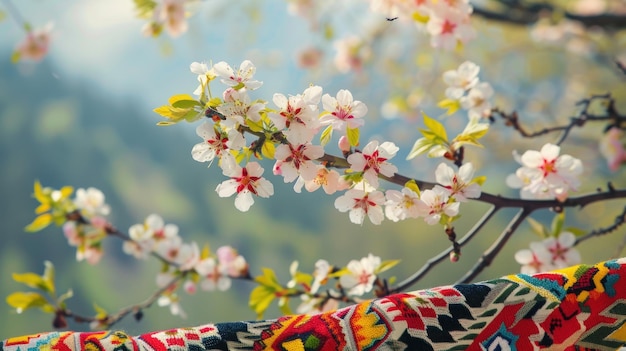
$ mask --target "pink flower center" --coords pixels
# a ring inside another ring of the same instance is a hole
[[[363,155],[366,161],[366,165],[364,169],[365,170],[369,169],[373,169],[378,173],[380,170],[380,164],[386,161],[387,159],[388,158],[379,157],[379,153],[377,149],[370,155],[363,154],[365,155]]]
[[[256,181],[257,181],[262,177],[256,177],[248,175],[248,172],[246,168],[242,168],[242,174],[240,177],[236,177],[234,178],[239,184],[237,188],[237,193],[241,193],[243,191],[247,190],[253,193],[253,194],[257,194],[255,187]]]
[[[539,168],[543,171],[543,175],[545,178],[548,174],[557,172],[555,164],[556,160],[554,159],[549,161],[544,159],[544,163]]]
[[[442,25],[441,34],[450,34],[454,33],[454,31],[457,25],[454,23],[446,19]]]

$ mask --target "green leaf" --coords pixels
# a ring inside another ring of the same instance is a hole
[[[257,319],[261,319],[263,316],[263,314],[271,304],[275,297],[275,289],[262,285],[256,287],[252,290],[250,294],[249,305],[253,311],[257,314]]]
[[[527,220],[533,232],[542,238],[546,238],[550,236],[550,234],[545,226],[543,225],[539,222],[530,217]]]
[[[270,159],[274,159],[275,149],[275,144],[269,141],[267,139],[263,144],[261,151],[263,156]]]
[[[198,106],[201,104],[196,100],[178,100],[172,104],[173,107],[180,108],[195,108],[193,107]]]
[[[274,271],[272,269],[268,268],[262,268],[262,275],[255,278],[255,281],[264,286],[275,289],[274,290],[274,291],[282,289],[282,287],[279,282]]]
[[[406,158],[408,160],[412,159],[421,154],[425,153],[432,147],[436,145],[432,140],[425,138],[421,138],[417,140]]]
[[[438,139],[447,142],[448,140],[447,134],[445,128],[442,123],[439,122],[435,119],[431,118],[424,114],[424,123],[428,130],[420,129],[420,130],[424,136],[428,139],[435,141]]]
[[[96,312],[95,318],[98,319],[104,319],[108,316],[108,312],[106,310],[94,303],[93,307]]]
[[[408,188],[414,192],[419,196],[421,196],[421,192],[419,188],[419,187],[414,179],[411,179],[404,184],[405,187]]]
[[[73,290],[69,289],[66,293],[62,294],[57,300],[57,304],[63,308],[64,310],[66,306],[65,301],[72,297],[73,297]]]
[[[355,147],[359,145],[359,135],[360,133],[358,128],[351,129],[348,125],[347,130],[347,137],[349,142],[351,146]]]
[[[563,211],[554,216],[553,220],[551,224],[551,235],[555,237],[556,237],[561,233],[565,220],[565,212]]]
[[[28,225],[24,228],[25,231],[30,232],[36,232],[41,230],[48,226],[52,222],[53,218],[52,214],[48,213],[46,213],[37,217]]]
[[[441,101],[436,105],[439,107],[447,110],[446,115],[451,115],[455,113],[461,106],[459,100],[445,99]]]
[[[38,307],[47,312],[50,311],[50,308],[54,309],[47,301],[44,296],[39,293],[33,292],[16,292],[11,294],[6,298],[6,302],[12,307],[16,309],[18,313],[22,313],[25,310],[31,308]]]
[[[10,59],[11,63],[16,63],[20,61],[21,55],[19,51],[14,51],[11,56]]]
[[[2,20],[6,19],[7,15],[5,11],[1,10],[0,11],[0,21],[4,21]]]
[[[53,264],[49,261],[45,261],[44,263],[45,267],[44,273],[42,277],[45,285],[45,289],[43,289],[51,294],[55,294],[55,285],[54,281],[55,275],[55,269]]]
[[[345,267],[341,269],[332,273],[328,274],[328,278],[337,278],[343,275],[350,273],[350,271],[346,268]]]
[[[487,178],[487,177],[483,175],[484,176],[479,176],[474,178],[472,181],[473,182],[481,186],[483,185]]]
[[[246,125],[254,132],[262,132],[263,130],[263,124],[262,120],[260,120],[257,122],[255,122],[249,119],[246,119]]]
[[[22,273],[21,274],[15,273],[12,274],[12,278],[17,282],[27,285],[29,287],[42,290],[47,292],[48,287],[43,277],[34,273]]]
[[[397,265],[400,261],[401,260],[386,260],[385,262],[384,260],[375,272],[377,274],[381,273],[388,270]]]
[[[333,129],[331,125],[328,125],[321,134],[320,138],[320,142],[322,146],[324,146],[330,141],[332,137]]]

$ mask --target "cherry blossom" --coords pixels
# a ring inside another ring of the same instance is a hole
[[[531,242],[530,249],[519,250],[515,255],[516,261],[522,265],[521,273],[530,274],[573,266],[581,263],[581,257],[579,252],[574,247],[576,240],[575,235],[570,232],[564,231],[559,234],[558,237],[549,237],[540,242]]]
[[[203,62],[194,62],[190,64],[190,71],[198,76],[197,78],[200,84],[192,94],[199,96],[203,96],[206,88],[210,80],[214,79],[216,76],[214,69]]]
[[[206,291],[212,291],[216,289],[222,291],[228,290],[231,286],[231,279],[228,277],[227,266],[219,265],[213,257],[209,257],[201,260],[196,264],[194,268],[199,275],[203,278],[200,283],[201,288]]]
[[[376,277],[376,270],[381,266],[381,260],[379,257],[375,256],[370,253],[367,257],[362,258],[360,261],[352,260],[348,263],[347,267],[348,273],[340,276],[339,282],[344,289],[348,289],[347,294],[349,295],[360,296],[372,290]]]
[[[450,6],[445,2],[439,2],[431,8],[430,17],[426,26],[426,29],[431,36],[431,45],[436,48],[443,48],[447,50],[451,50],[455,48],[459,42],[467,42],[475,37],[475,31],[470,22],[470,17],[465,7]]]
[[[314,280],[312,284],[311,283],[311,288],[310,293],[316,293],[321,285],[326,283],[328,279],[328,275],[332,272],[332,266],[326,260],[320,259],[316,261],[314,273],[313,272]]]
[[[98,189],[93,187],[89,187],[88,189],[79,188],[76,192],[76,196],[74,200],[74,205],[81,211],[83,215],[89,217],[99,215],[105,216],[109,214],[111,208],[105,202],[105,197],[103,193]]]
[[[216,253],[220,266],[224,267],[225,272],[231,277],[239,277],[244,276],[248,274],[248,265],[244,257],[238,254],[237,250],[229,246],[223,246],[217,249]]]
[[[162,307],[169,306],[170,313],[175,316],[180,316],[180,318],[184,319],[188,318],[185,312],[180,305],[178,296],[174,294],[168,294],[160,297],[157,301],[157,305]]]
[[[231,130],[227,133],[221,132],[218,127],[209,122],[205,122],[196,127],[196,133],[205,141],[194,145],[191,152],[193,159],[199,162],[210,162],[209,165],[210,166],[215,157],[220,157],[224,151],[231,149],[234,150],[239,150],[246,145],[245,139],[241,133],[236,130]]]
[[[235,206],[238,210],[244,212],[248,211],[251,206],[254,202],[253,194],[259,196],[266,198],[274,194],[274,189],[271,183],[261,176],[265,170],[256,162],[249,162],[246,167],[242,167],[237,164],[224,168],[223,174],[232,178],[225,181],[217,186],[216,191],[220,197],[229,197],[236,193]]]
[[[252,102],[246,90],[242,89],[240,90],[236,90],[232,88],[228,88],[224,93],[224,102],[216,108],[221,114],[236,123],[231,123],[232,124],[243,124],[245,119],[249,119],[254,122],[259,122],[261,118],[260,112],[265,109],[265,104],[257,101]],[[236,126],[228,124],[232,129]]]
[[[360,72],[365,61],[368,60],[371,55],[371,50],[368,44],[360,37],[352,35],[335,41],[334,46],[337,51],[334,61],[336,68],[342,73],[347,73],[351,71]]]
[[[299,176],[305,181],[313,180],[317,175],[317,169],[316,164],[311,160],[316,160],[324,155],[324,150],[321,146],[313,145],[309,143],[297,145],[288,144],[280,144],[275,151],[275,157],[276,161],[274,169],[274,173],[278,175],[283,175],[285,183],[294,181]]]
[[[300,95],[286,97],[282,94],[274,94],[273,99],[274,104],[280,109],[276,112],[270,112],[268,116],[278,130],[282,130],[286,128],[283,132],[289,142],[296,144],[303,144],[311,141],[318,130],[320,125],[317,116],[318,106],[323,89],[319,86],[311,86]]]
[[[365,121],[361,118],[368,112],[366,105],[360,101],[354,101],[351,92],[347,90],[340,90],[337,94],[336,98],[324,93],[322,97],[322,103],[324,108],[328,113],[323,115],[320,119],[320,125],[332,125],[333,129],[345,133],[347,128],[354,129],[358,128],[364,125]]]
[[[459,168],[458,173],[455,173],[453,169],[444,163],[440,163],[435,171],[436,179],[448,196],[452,197],[457,201],[462,202],[466,202],[468,198],[477,198],[481,195],[481,190],[479,185],[473,181],[474,169],[472,164],[468,162],[464,164]]]
[[[493,89],[489,83],[485,82],[481,82],[469,90],[466,96],[460,97],[460,103],[463,108],[468,110],[469,117],[473,119],[476,118],[481,118],[488,117],[491,111],[492,106],[489,100],[493,95],[494,93]]]
[[[551,254],[551,260],[554,266],[559,269],[579,264],[581,263],[581,256],[577,249],[573,248],[576,242],[576,238],[574,234],[567,231],[565,231],[560,233],[558,237],[550,237],[544,240],[543,244]]]
[[[449,86],[444,93],[448,99],[459,100],[465,93],[478,84],[479,80],[478,75],[480,67],[474,63],[469,61],[465,61],[459,66],[457,70],[451,70],[444,72],[443,77],[444,82]]]
[[[162,3],[158,5],[155,10],[155,14],[157,17],[157,22],[164,25],[165,28],[171,37],[177,37],[188,31],[188,25],[186,19],[185,6],[186,0],[162,0]]]
[[[424,190],[420,197],[419,210],[420,214],[428,224],[433,225],[438,223],[444,214],[449,217],[457,216],[459,209],[460,202],[449,202],[449,197],[444,189],[440,187],[434,187],[436,188]]]
[[[349,190],[343,195],[336,199],[334,205],[341,212],[345,212],[349,211],[349,217],[352,223],[358,224],[362,224],[366,216],[368,217],[373,224],[380,224],[384,218],[383,209],[382,207],[385,202],[384,194],[379,191],[371,191],[365,184],[361,183],[360,190],[358,185]],[[363,190],[364,188],[368,190]]]
[[[305,180],[301,177],[299,177],[294,185],[294,192],[300,193],[303,185],[307,191],[312,192],[322,187],[325,193],[330,195],[339,190],[347,189],[349,185],[337,171],[329,169],[322,165],[316,165],[316,174],[314,178],[310,180]]]
[[[236,73],[232,67],[223,61],[218,63],[213,66],[216,75],[221,78],[221,82],[238,90],[242,88],[250,90],[254,90],[258,88],[262,85],[262,82],[252,79],[255,72],[256,72],[256,68],[252,62],[248,60],[244,60],[241,64]]]
[[[377,141],[372,141],[366,145],[362,152],[356,152],[348,156],[347,160],[350,164],[353,171],[358,172],[363,172],[363,176],[367,182],[375,188],[379,187],[378,175],[381,174],[388,177],[392,177],[398,170],[396,166],[388,162],[389,159],[393,158],[399,149],[393,142],[385,142],[379,145]]]
[[[560,151],[560,147],[549,143],[544,145],[540,151],[530,150],[525,152],[517,161],[523,166],[514,173],[516,174],[508,176],[506,181],[509,186],[515,188],[521,188],[520,195],[523,198],[529,198],[546,199],[555,198],[561,201],[566,199],[570,190],[576,191],[581,182],[577,179],[583,170],[581,161],[569,155],[559,155]]]
[[[620,165],[626,161],[626,150],[622,141],[624,137],[624,133],[620,128],[613,127],[604,135],[599,144],[599,148],[602,155],[607,161],[609,169],[614,172],[618,170]]]
[[[296,61],[299,67],[306,69],[312,69],[318,67],[322,62],[323,57],[325,53],[320,49],[316,47],[308,47],[301,50],[297,53]]]
[[[420,214],[419,209],[419,205],[420,201],[417,193],[405,186],[401,191],[393,190],[387,190],[385,194],[387,200],[385,204],[385,213],[387,218],[395,222],[409,218],[418,218]]]
[[[550,253],[542,243],[538,242],[532,242],[530,245],[530,249],[523,249],[516,252],[514,257],[517,262],[522,265],[521,269],[521,273],[526,274],[536,274],[534,273],[549,271],[555,269],[555,268],[551,261],[551,257]]]
[[[26,59],[36,61],[40,61],[44,58],[48,51],[51,38],[51,33],[53,29],[53,24],[50,23],[40,29],[30,30],[23,41],[16,46],[15,53],[17,59]]]

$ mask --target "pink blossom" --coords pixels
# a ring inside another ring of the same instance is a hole
[[[187,31],[188,25],[186,21],[185,6],[186,0],[162,0],[162,3],[154,10],[157,15],[157,21],[163,24],[167,32],[173,37],[178,37]]]
[[[320,118],[320,125],[332,125],[333,129],[345,133],[347,128],[354,129],[358,128],[364,125],[365,121],[361,118],[367,113],[368,110],[365,104],[360,101],[355,101],[350,91],[346,90],[340,90],[337,94],[336,98],[324,93],[322,97],[322,104],[327,113]]]
[[[356,36],[348,36],[348,37],[334,41],[334,46],[337,51],[337,53],[334,60],[336,68],[342,73],[353,71],[360,72],[364,63],[371,55],[371,50],[366,42],[365,42],[360,38]]]
[[[261,176],[265,170],[256,162],[249,162],[246,167],[242,167],[235,163],[235,164],[224,169],[224,174],[232,178],[223,182],[217,186],[216,191],[220,197],[228,197],[237,194],[235,201],[235,207],[242,212],[247,212],[254,202],[252,195],[255,195],[266,198],[274,194],[274,189],[271,183]]]
[[[620,165],[626,161],[626,150],[623,143],[624,132],[620,129],[616,127],[613,127],[606,133],[600,141],[599,147],[602,155],[607,161],[609,169],[614,172],[618,170]]]
[[[195,266],[196,271],[203,279],[200,283],[202,289],[206,291],[212,291],[216,289],[223,291],[228,290],[231,285],[231,280],[228,275],[224,266],[218,265],[215,259],[211,257],[209,257],[198,262]]]
[[[455,173],[453,169],[444,163],[439,164],[435,172],[437,182],[441,185],[445,192],[451,197],[460,202],[465,202],[469,198],[476,198],[480,196],[481,192],[480,186],[473,181],[474,170],[472,164],[468,162],[464,164],[459,168],[458,173]]]
[[[319,66],[322,60],[324,54],[323,51],[318,48],[314,47],[309,47],[298,51],[296,61],[299,67],[307,69],[311,69],[315,68]]]
[[[51,38],[51,33],[53,28],[53,24],[48,24],[42,28],[28,31],[25,40],[19,43],[15,51],[18,59],[26,59],[36,61],[40,61],[44,58],[48,51]]]
[[[449,86],[445,92],[446,97],[450,99],[457,100],[461,98],[465,93],[478,84],[479,80],[478,75],[480,67],[474,63],[469,61],[465,61],[459,66],[457,70],[451,70],[444,72],[443,77],[444,82]]]
[[[420,201],[417,193],[405,186],[401,191],[393,190],[387,190],[385,194],[387,200],[385,204],[385,213],[387,218],[395,222],[409,218],[418,218],[420,214],[419,210],[420,206]]]
[[[296,144],[304,144],[310,142],[319,129],[320,124],[318,120],[317,112],[322,90],[321,86],[311,86],[305,90],[302,94],[287,97],[282,94],[274,94],[273,99],[274,104],[279,108],[279,111],[269,113],[268,116],[278,130],[282,131],[289,142]]]
[[[238,90],[244,88],[250,90],[254,90],[260,87],[263,83],[253,79],[256,69],[255,65],[250,60],[244,60],[240,65],[239,69],[235,72],[226,62],[220,62],[214,65],[213,69],[216,75],[221,78],[221,82]]]
[[[470,17],[466,7],[462,7],[450,6],[444,2],[441,2],[436,5],[431,7],[430,16],[426,28],[431,36],[431,46],[438,48],[443,48],[447,50],[451,50],[455,48],[459,42],[467,42],[475,37],[475,30],[470,24]]]
[[[231,149],[238,150],[242,148],[245,144],[245,139],[241,133],[234,129],[227,133],[219,130],[218,127],[208,122],[204,122],[196,128],[196,132],[204,141],[195,145],[192,149],[191,153],[193,159],[199,162],[209,162],[209,166],[210,166],[215,157],[221,157],[224,152]]]
[[[339,190],[347,189],[349,185],[337,171],[329,169],[322,165],[316,165],[316,174],[314,178],[306,181],[301,177],[299,177],[294,185],[294,192],[300,193],[303,186],[305,187],[307,191],[312,192],[322,187],[326,194],[332,194]]]
[[[379,145],[377,141],[372,141],[366,145],[362,152],[356,152],[348,156],[347,160],[350,164],[353,171],[358,172],[362,172],[365,179],[369,184],[375,188],[379,187],[378,175],[381,174],[388,177],[392,177],[398,170],[396,166],[387,161],[392,158],[393,158],[399,149],[393,142],[385,142]]]
[[[420,214],[428,224],[433,225],[439,223],[443,215],[450,217],[454,217],[458,214],[460,202],[448,202],[449,198],[446,191],[439,187],[434,187],[436,188],[424,190],[420,197],[419,210]]]
[[[581,182],[577,179],[583,170],[581,161],[569,155],[559,155],[560,151],[560,147],[550,143],[544,145],[540,151],[530,150],[525,152],[517,161],[523,166],[516,171],[515,175],[512,175],[507,178],[507,185],[514,188],[521,188],[520,194],[522,198],[530,198],[545,199],[556,198],[562,202],[566,199],[570,190],[576,191]]]
[[[219,263],[224,269],[230,277],[239,277],[247,274],[248,270],[248,265],[244,257],[238,254],[237,250],[229,246],[223,246],[217,249],[216,253]]]
[[[344,289],[348,289],[347,293],[350,295],[360,296],[372,290],[374,281],[376,280],[376,271],[381,265],[380,257],[374,256],[370,253],[368,256],[363,258],[359,261],[355,260],[350,261],[347,266],[349,273],[345,274],[340,277],[340,284]]]
[[[297,145],[288,144],[280,144],[275,151],[276,165],[274,170],[279,169],[278,174],[275,170],[275,174],[283,175],[285,183],[292,182],[299,176],[306,181],[313,180],[317,174],[316,164],[312,161],[324,156],[324,149],[318,145],[313,145],[309,143]]]
[[[355,188],[349,190],[343,195],[336,199],[334,205],[341,212],[345,212],[349,211],[349,216],[352,223],[358,224],[362,224],[366,216],[368,217],[373,224],[380,224],[384,218],[383,209],[382,207],[385,202],[384,194],[379,191],[366,191],[355,187]]]

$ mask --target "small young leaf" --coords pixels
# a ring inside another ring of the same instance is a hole
[[[386,260],[385,262],[384,260],[375,272],[377,274],[381,273],[388,270],[397,265],[400,261],[401,260]]]
[[[46,260],[44,263],[45,267],[44,273],[42,277],[45,285],[44,291],[54,294],[55,292],[55,282],[54,284],[55,272],[54,265],[49,261]]]
[[[425,125],[428,129],[428,131],[422,130],[422,134],[427,138],[434,140],[436,138],[440,139],[446,142],[448,141],[447,134],[445,128],[442,123],[439,122],[435,119],[431,118],[424,114],[424,121]]]
[[[331,125],[328,125],[321,134],[320,138],[320,142],[322,146],[324,146],[330,141],[332,137],[333,129]]]
[[[419,187],[414,179],[411,179],[404,184],[405,187],[408,188],[420,196],[421,196],[421,192],[419,188]]]
[[[22,313],[25,310],[30,308],[39,307],[43,309],[47,313],[50,309],[50,305],[47,301],[44,296],[38,293],[34,292],[16,292],[11,294],[6,298],[6,302],[12,307],[16,309],[18,313]]]
[[[565,212],[563,211],[554,216],[553,220],[551,224],[551,235],[555,237],[556,237],[561,233],[565,220]]]
[[[447,109],[446,115],[451,115],[455,113],[461,106],[459,100],[445,99],[444,99],[437,104],[437,106],[443,109]]]
[[[531,227],[532,231],[542,238],[546,238],[550,236],[550,234],[545,226],[540,223],[532,218],[528,217],[527,220],[529,224]]]
[[[432,140],[425,138],[421,138],[417,140],[406,158],[408,160],[412,159],[419,155],[423,153],[425,153],[432,147],[436,145]]]
[[[267,140],[263,143],[262,150],[262,155],[270,159],[274,159],[275,151],[275,144]]]
[[[251,291],[249,301],[249,306],[254,310],[257,315],[258,320],[262,318],[263,314],[271,304],[275,297],[275,289],[262,285],[256,287]]]
[[[50,224],[52,223],[53,218],[52,214],[48,213],[43,213],[45,214],[40,215],[34,219],[31,223],[24,228],[25,231],[30,232],[36,232],[41,230],[45,228]]]
[[[347,127],[347,137],[349,142],[351,146],[355,147],[359,145],[359,137],[360,133],[358,128],[353,129],[349,127]]]

